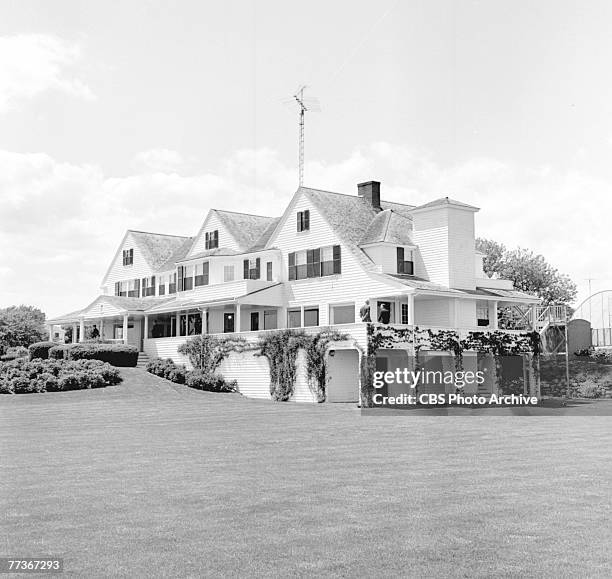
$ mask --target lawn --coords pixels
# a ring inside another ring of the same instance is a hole
[[[610,482],[612,478],[612,428],[609,416],[443,416],[414,411],[398,416],[363,416],[352,405],[302,405],[251,400],[236,395],[199,392],[147,375],[136,369],[125,369],[123,385],[96,390],[0,397],[3,523],[1,556],[64,556],[66,575],[83,577],[206,576],[363,576],[460,577],[521,576],[610,576],[612,535]]]

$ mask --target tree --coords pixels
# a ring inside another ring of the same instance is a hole
[[[543,256],[523,248],[509,250],[502,244],[487,239],[476,239],[476,249],[486,254],[483,263],[483,269],[487,275],[496,275],[503,279],[508,279],[512,281],[516,289],[540,297],[544,304],[563,304],[568,305],[575,300],[577,293],[577,286],[566,274],[562,274],[547,262]]]
[[[0,309],[0,343],[5,347],[28,346],[33,343],[44,340],[45,335],[44,329],[45,315],[41,310],[32,306],[21,305]]]

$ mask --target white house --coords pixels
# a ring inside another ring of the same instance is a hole
[[[349,400],[358,396],[359,349],[366,346],[366,325],[359,312],[369,299],[370,319],[394,325],[471,330],[497,329],[497,310],[500,306],[537,304],[538,299],[513,289],[511,281],[489,278],[482,272],[483,255],[475,250],[474,216],[478,208],[446,197],[418,206],[380,200],[380,182],[359,183],[357,196],[300,187],[280,217],[261,216],[211,209],[195,238],[131,231],[126,232],[102,280],[102,293],[84,309],[47,322],[73,326],[73,338],[85,336],[85,326],[97,325],[102,337],[136,345],[144,354],[183,361],[176,348],[190,336],[203,332],[214,334],[238,333],[253,341],[259,332],[284,328],[306,328],[308,332],[331,326],[352,337],[350,343],[340,344],[330,361],[332,380],[328,399]],[[221,368],[226,377],[237,378],[243,394],[268,397],[268,377],[263,358],[230,357]],[[296,388],[295,400],[312,400],[307,389]]]

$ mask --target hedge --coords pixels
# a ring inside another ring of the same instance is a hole
[[[0,394],[13,394],[64,391],[81,389],[98,388],[121,383],[121,377],[118,370],[107,363],[96,360],[80,360],[76,361],[35,359],[30,361],[23,358],[15,361],[0,364]]]
[[[112,364],[113,366],[126,367],[133,367],[137,365],[138,355],[138,349],[134,346],[119,344],[87,343],[81,343],[79,344],[69,344],[57,346],[50,349],[49,353],[49,357],[53,359],[80,360],[98,360]]]
[[[58,345],[56,342],[48,341],[44,341],[42,342],[38,342],[30,345],[28,349],[29,351],[29,359],[32,360],[36,358],[43,359],[49,359],[49,350],[54,347]]]
[[[182,365],[175,364],[171,358],[165,359],[158,358],[149,361],[146,368],[148,372],[176,383],[183,384],[195,389],[204,390],[214,392],[237,392],[238,389],[236,380],[230,381],[225,380],[222,375],[209,372],[202,371],[198,369],[189,371]]]

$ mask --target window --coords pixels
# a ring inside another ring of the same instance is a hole
[[[200,264],[196,264],[195,269],[195,286],[209,285],[209,262],[204,262]]]
[[[155,296],[155,280],[156,280],[155,276],[150,276],[152,277],[142,278],[142,297]]]
[[[297,213],[297,231],[299,232],[309,230],[309,210],[304,210],[306,211],[301,211]]]
[[[250,330],[253,331],[258,331],[259,329],[259,312],[251,312],[250,317]]]
[[[160,277],[159,275],[158,288],[158,295],[160,296],[165,295],[166,291],[166,277],[165,275],[161,275]]]
[[[273,329],[277,329],[277,310],[264,310],[264,330]]]
[[[227,265],[225,266],[224,267],[224,282],[229,282],[234,280],[234,266],[232,265]]]
[[[338,324],[355,323],[355,304],[350,305],[339,305],[331,307],[331,318],[333,324]]]
[[[401,324],[405,324],[407,325],[409,323],[408,318],[408,304],[401,303]]]
[[[205,248],[206,250],[218,248],[219,246],[219,239],[218,230],[213,230],[215,231],[205,233]]]
[[[488,303],[484,302],[477,302],[476,312],[477,322],[477,326],[489,326],[490,321],[489,318],[489,312]]]
[[[267,281],[272,281],[273,279],[273,268],[272,270],[273,265],[272,262],[267,262],[266,267],[266,277]]]
[[[319,311],[318,307],[316,308],[304,308],[304,327],[315,326],[319,326]]]
[[[260,279],[260,257],[255,259],[245,259],[243,262],[243,279],[254,279],[252,280]]]
[[[410,249],[405,256],[405,249],[402,247],[397,247],[397,274],[406,274],[413,275],[414,270],[413,263],[412,251]],[[409,256],[408,260],[404,259]]]
[[[287,312],[288,319],[287,317],[287,324],[288,328],[292,328],[301,327],[301,309],[292,309]]]
[[[341,272],[341,247],[338,245],[315,249],[293,252],[288,255],[288,280],[295,280],[340,274]]]
[[[123,265],[126,266],[133,265],[133,249],[123,250]]]
[[[187,266],[178,266],[178,291],[187,291],[193,289],[193,283],[194,265],[189,265]]]
[[[175,271],[175,273],[169,275],[168,293],[171,294],[176,293],[177,289],[177,274]]]
[[[234,314],[230,313],[224,313],[224,333],[231,333],[235,331],[234,320]]]
[[[140,279],[135,279],[133,280],[123,281],[115,283],[115,295],[125,297],[140,297]]]

